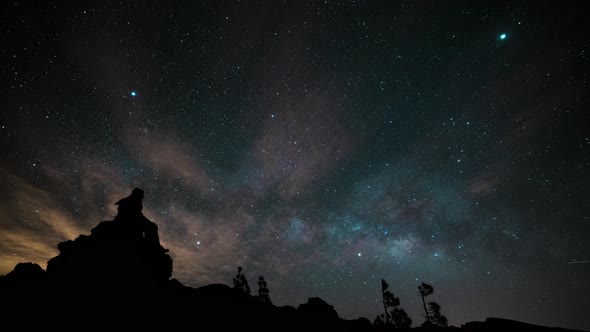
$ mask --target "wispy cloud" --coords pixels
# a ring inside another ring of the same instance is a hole
[[[344,127],[339,125],[338,116],[339,111],[334,99],[326,95],[319,95],[311,94],[281,106],[277,106],[272,113],[268,115],[263,128],[254,145],[253,154],[261,166],[263,178],[261,180],[271,185],[278,184],[278,190],[281,197],[288,199],[307,187],[317,182],[324,173],[328,171],[351,152],[355,144],[354,140]]]
[[[44,265],[46,261],[57,253],[56,244],[69,239],[73,239],[86,231],[61,205],[51,193],[36,187],[17,175],[2,169],[2,176],[10,181],[7,186],[11,191],[2,190],[0,224],[1,228],[0,239],[1,252],[5,255],[0,264],[0,273],[6,273],[14,267],[13,262],[32,261]]]
[[[177,179],[184,183],[194,190],[198,190],[202,192],[209,192],[217,186],[216,182],[210,177],[195,156],[194,152],[180,142],[173,142],[169,140],[168,136],[156,133],[149,133],[137,134],[137,131],[128,131],[126,139],[127,146],[133,157],[138,161],[150,169],[157,175],[164,179]]]

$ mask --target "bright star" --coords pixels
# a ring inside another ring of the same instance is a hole
[[[506,33],[502,33],[499,37],[500,40],[502,40],[506,39],[507,35]]]
[[[131,96],[134,97],[136,96],[136,92],[135,91],[131,91]]]

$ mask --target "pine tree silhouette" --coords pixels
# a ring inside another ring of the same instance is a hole
[[[381,315],[377,315],[373,323],[374,325],[379,326],[384,325],[385,323],[385,315],[383,314],[379,314]]]
[[[430,284],[423,283],[422,284],[418,286],[419,292],[422,299],[423,304],[425,313],[426,315],[427,322],[430,323],[430,318],[427,307],[425,301],[424,297],[431,295],[433,292],[433,288]]]
[[[394,308],[391,313],[393,326],[397,328],[410,328],[412,323],[412,320],[403,309],[399,308]]]
[[[448,327],[448,320],[445,316],[441,314],[440,310],[441,308],[439,304],[433,301],[429,302],[427,306],[424,298],[434,293],[433,286],[423,283],[418,286],[419,292],[422,299],[425,313],[426,321],[421,326],[427,327],[431,326],[442,327]]]
[[[379,325],[390,324],[397,328],[408,328],[411,326],[412,320],[403,309],[397,308],[400,304],[399,298],[394,296],[395,295],[388,290],[389,284],[383,279],[381,279],[381,289],[382,293],[384,310],[385,314],[382,314],[376,318],[374,324]]]
[[[269,290],[267,287],[267,283],[264,278],[263,276],[260,276],[258,280],[258,284],[259,288],[258,291],[259,295],[258,296],[258,300],[262,303],[267,304],[271,304],[271,301],[269,295]]]
[[[242,272],[242,267],[238,267],[238,274],[233,278],[233,282],[234,288],[245,294],[250,295],[251,291],[246,278]]]
[[[439,304],[433,301],[428,303],[429,307],[429,310],[431,318],[431,324],[435,326],[443,327],[447,327],[448,325],[448,320],[445,316],[440,313],[441,308]]]

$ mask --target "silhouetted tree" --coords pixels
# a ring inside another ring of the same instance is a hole
[[[250,288],[248,284],[248,282],[246,278],[242,272],[242,267],[238,267],[238,274],[233,278],[233,282],[234,288],[245,294],[250,295]]]
[[[422,284],[418,286],[419,292],[422,299],[425,312],[426,316],[427,322],[430,323],[430,318],[427,307],[425,301],[425,297],[430,295],[433,294],[433,288],[430,284],[423,283]]]
[[[260,276],[258,280],[258,284],[259,288],[258,291],[259,295],[258,296],[258,300],[262,303],[267,304],[271,304],[271,301],[269,295],[269,290],[267,287],[267,283],[264,278],[263,276]]]
[[[375,325],[376,325],[380,326],[385,324],[385,315],[383,314],[379,314],[381,315],[377,315],[373,323]]]
[[[385,314],[378,316],[375,320],[375,325],[391,324],[395,327],[404,328],[410,328],[412,321],[404,310],[400,308],[396,308],[401,304],[399,298],[394,296],[395,295],[388,290],[389,285],[385,280],[381,279],[382,291],[384,310]]]
[[[434,293],[434,289],[430,284],[422,283],[418,288],[422,299],[427,320],[424,322],[422,326],[429,327],[444,327],[448,326],[448,320],[445,316],[441,314],[440,310],[441,308],[439,304],[433,301],[429,302],[427,306],[424,298]]]
[[[428,303],[429,307],[429,311],[431,318],[431,325],[436,326],[443,327],[447,327],[448,325],[448,320],[445,316],[440,313],[441,308],[439,304],[433,301]]]
[[[397,328],[410,328],[412,323],[412,320],[403,309],[399,308],[394,308],[391,313],[393,326]]]

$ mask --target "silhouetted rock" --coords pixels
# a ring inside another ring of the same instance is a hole
[[[7,326],[16,331],[183,331],[187,330],[206,331],[284,331],[288,332],[311,331],[386,331],[392,326],[373,326],[367,318],[351,320],[341,319],[333,306],[316,297],[310,298],[296,309],[291,306],[276,307],[270,303],[264,303],[240,289],[221,284],[214,284],[198,288],[187,287],[177,280],[172,278],[172,260],[159,242],[157,226],[141,214],[143,191],[137,188],[130,196],[118,201],[119,213],[113,221],[105,221],[96,226],[89,235],[81,235],[75,239],[58,244],[59,255],[49,260],[46,272],[39,265],[31,263],[19,263],[12,272],[0,277],[0,312],[3,327]],[[474,322],[463,325],[462,330],[532,330],[543,331],[547,328],[502,319],[489,319],[484,322]]]
[[[73,241],[69,240],[58,244],[59,255],[48,262],[47,273],[49,283],[54,286],[77,287],[145,287],[164,286],[172,274],[172,261],[160,244],[156,225],[141,214],[142,207],[143,191],[136,187],[131,195],[117,202],[119,206],[119,213],[113,221],[104,221],[91,230],[91,236],[81,235]]]
[[[493,331],[542,331],[565,332],[573,332],[577,330],[559,328],[547,327],[525,323],[523,322],[513,320],[498,318],[488,318],[483,322],[469,322],[461,326],[462,330]]]
[[[294,307],[289,305],[285,305],[277,308],[287,314],[290,314],[295,315],[297,313],[297,309]]]
[[[46,274],[44,270],[37,264],[29,262],[30,263],[18,263],[15,267],[13,271],[4,276],[0,276],[0,287],[26,287],[43,286],[46,281]]]
[[[351,320],[347,320],[345,323],[349,331],[369,331],[373,328],[371,321],[365,317],[361,317],[356,319]]]
[[[123,220],[105,221],[93,229],[90,236],[81,235],[75,241],[66,241],[59,244],[60,255],[51,259],[47,266],[47,273],[50,284],[72,287],[73,286],[102,286],[139,287],[161,286],[165,284],[172,275],[172,260],[161,246],[144,238],[140,227],[131,221]]]
[[[330,305],[320,298],[316,297],[309,298],[307,303],[303,304],[300,304],[297,310],[298,313],[303,315],[318,316],[329,318],[333,318],[337,319],[339,318],[338,314],[332,305]]]

